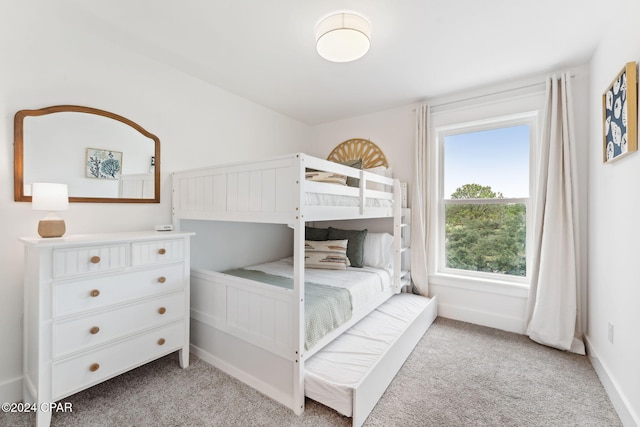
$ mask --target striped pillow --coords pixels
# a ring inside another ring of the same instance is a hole
[[[307,171],[305,174],[305,179],[307,180],[319,182],[332,183],[347,186],[347,177],[348,176],[329,172],[317,171]]]
[[[348,240],[335,240],[315,241],[305,240],[305,268],[311,268],[324,269],[345,270],[349,263],[346,253]]]

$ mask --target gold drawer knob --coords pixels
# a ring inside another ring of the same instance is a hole
[[[92,363],[94,364],[90,365],[89,370],[92,372],[96,372],[100,367],[101,366],[97,363]]]
[[[93,326],[90,330],[90,333],[94,335],[98,333],[100,330],[101,329],[97,326]]]
[[[101,260],[102,259],[98,256],[92,256],[90,260],[90,262],[94,264],[98,264]]]
[[[162,255],[166,254],[166,250],[165,248],[161,248],[158,250],[158,254]]]
[[[158,278],[158,282],[161,283],[165,283],[166,281],[166,277],[162,276]]]
[[[165,307],[161,307],[158,309],[158,313],[161,314],[161,315],[166,313],[166,309]]]
[[[97,289],[95,289],[91,291],[90,294],[91,297],[98,297],[100,295],[100,291]]]
[[[160,345],[161,346],[165,344],[165,340],[164,338],[160,338],[157,342],[159,346]]]

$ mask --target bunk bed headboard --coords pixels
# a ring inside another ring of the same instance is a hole
[[[356,138],[347,140],[337,145],[331,152],[327,158],[327,160],[340,163],[352,160],[357,160],[362,159],[362,168],[367,169],[381,166],[388,168],[389,166],[386,157],[380,148],[374,143],[369,140]]]

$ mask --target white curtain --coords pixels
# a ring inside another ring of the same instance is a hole
[[[428,141],[429,137],[428,123],[430,111],[429,106],[425,104],[417,107],[416,114],[415,156],[412,187],[411,208],[411,270],[414,292],[424,296],[428,296],[428,275],[426,249],[428,211],[427,206],[429,199],[427,180],[427,172],[429,145]]]
[[[530,339],[545,345],[585,355],[581,329],[580,306],[579,226],[578,221],[576,143],[574,135],[570,75],[547,77],[543,123],[540,141],[536,182],[536,205],[534,213],[533,244],[534,251],[531,266],[531,284],[526,317],[527,321],[526,330]]]

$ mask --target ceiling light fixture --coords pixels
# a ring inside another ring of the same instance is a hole
[[[319,22],[316,28],[316,48],[318,53],[324,58],[329,61],[336,62],[349,62],[360,58],[366,54],[369,49],[370,45],[371,26],[368,20],[359,15],[351,13],[336,13],[325,18]]]

